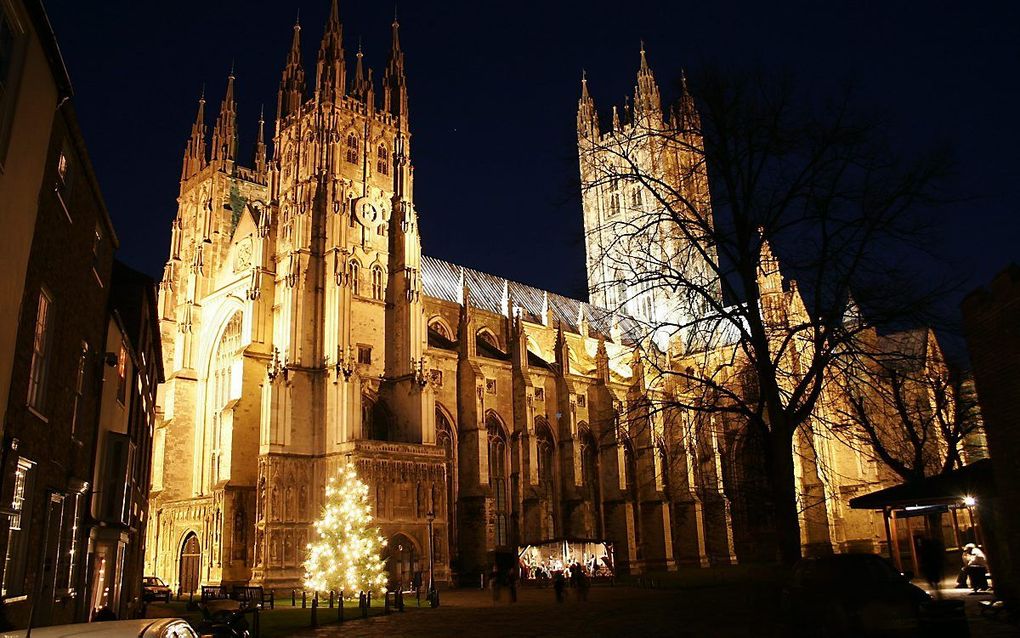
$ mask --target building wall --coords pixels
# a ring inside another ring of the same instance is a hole
[[[1020,503],[1020,493],[1016,488],[1020,475],[1015,458],[1018,442],[1016,418],[1020,393],[1020,341],[1016,328],[1020,314],[1020,273],[1015,265],[1006,269],[995,278],[988,287],[973,292],[964,299],[962,306],[965,332],[973,370],[975,386],[981,407],[989,455],[992,460],[998,496],[988,503],[978,503],[978,510],[984,525],[986,539],[991,547],[988,553],[997,596],[1015,602],[1020,596]]]
[[[0,98],[0,194],[0,215],[5,231],[0,239],[0,299],[6,300],[0,307],[0,429],[6,422],[5,416],[13,366],[18,323],[22,313],[21,303],[39,202],[40,189],[48,155],[54,111],[61,93],[59,87],[63,80],[57,78],[51,70],[46,51],[29,13],[29,6],[37,3],[6,0],[0,3],[0,19],[5,20],[15,35],[15,53],[8,76],[2,84],[9,85]]]
[[[84,618],[85,571],[80,564],[86,553],[85,527],[74,522],[76,496],[84,494],[84,502],[77,500],[79,514],[87,510],[98,428],[99,392],[105,348],[106,322],[112,260],[116,239],[97,188],[69,102],[53,114],[52,132],[46,156],[46,170],[39,186],[39,206],[23,294],[9,400],[0,499],[7,503],[14,501],[19,462],[28,472],[20,531],[13,536],[31,540],[10,542],[11,532],[7,527],[0,534],[0,544],[25,567],[4,572],[7,583],[3,613],[14,626],[26,625],[33,601],[37,622],[53,623],[70,622]],[[39,299],[44,290],[50,299],[44,354],[46,372],[42,399],[33,406],[28,405]],[[43,554],[56,553],[55,569],[40,571]],[[74,548],[75,568],[71,570],[68,561]],[[66,165],[66,174],[60,177],[60,166]],[[70,582],[65,582],[64,571],[69,571]]]

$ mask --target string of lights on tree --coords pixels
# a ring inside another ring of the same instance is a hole
[[[356,596],[360,591],[385,593],[387,580],[384,562],[380,557],[385,541],[378,528],[372,526],[373,518],[368,498],[369,486],[360,480],[353,463],[347,463],[337,477],[330,478],[326,488],[322,517],[314,523],[319,539],[308,545],[308,557],[305,562],[305,587],[320,592],[343,591],[345,596]]]

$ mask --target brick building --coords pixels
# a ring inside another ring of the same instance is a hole
[[[1020,597],[1020,491],[1020,462],[1016,453],[1020,446],[1020,334],[1020,267],[1011,265],[992,280],[989,286],[974,291],[963,300],[962,309],[967,344],[971,359],[976,390],[981,406],[988,451],[992,461],[998,495],[992,503],[978,503],[990,542],[994,542],[994,551],[989,551],[990,568],[993,574],[996,593],[1002,598],[1016,602]]]

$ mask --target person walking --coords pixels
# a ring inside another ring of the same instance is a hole
[[[558,603],[564,603],[564,592],[566,585],[566,580],[562,571],[558,571],[555,575],[553,581],[553,585],[557,604]]]

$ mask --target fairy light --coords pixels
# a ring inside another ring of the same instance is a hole
[[[324,507],[321,517],[315,524],[318,540],[308,545],[308,556],[304,564],[306,588],[319,592],[342,591],[349,595],[357,595],[359,591],[386,592],[385,562],[379,557],[386,542],[378,528],[370,527],[373,521],[368,498],[369,488],[358,476],[353,464],[348,463],[340,472],[338,477],[331,478],[326,486]]]

